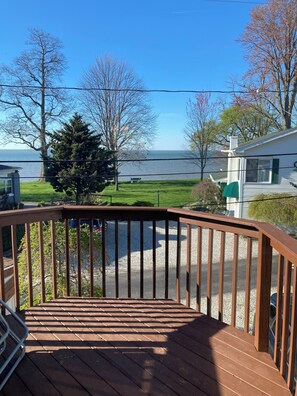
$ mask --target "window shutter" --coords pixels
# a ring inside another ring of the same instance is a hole
[[[279,159],[273,159],[272,164],[272,184],[278,184],[279,182]]]

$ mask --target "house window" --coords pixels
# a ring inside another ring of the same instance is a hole
[[[12,192],[12,183],[10,178],[6,179],[0,179],[0,195],[7,194],[13,193]]]
[[[12,193],[12,182],[11,178],[10,178],[6,180],[6,193],[8,194]]]
[[[1,195],[5,194],[6,190],[5,192],[5,179],[0,179],[0,195]]]
[[[254,159],[247,159],[246,166],[246,182],[264,183],[268,183],[271,182],[271,170],[272,166],[271,165],[272,161],[269,159],[256,159],[252,158]]]

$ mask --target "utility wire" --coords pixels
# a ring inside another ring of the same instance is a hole
[[[196,161],[203,160],[203,157],[197,157],[193,156],[191,157],[184,157],[162,158],[150,158],[130,159],[126,159],[94,160],[83,160],[79,159],[73,160],[66,160],[46,159],[45,161],[41,160],[6,160],[0,161],[0,163],[40,163],[44,162],[67,163],[74,163],[78,162],[85,163],[103,163],[107,162],[112,163],[116,162],[120,163],[131,162],[143,162],[166,161]],[[293,156],[293,155],[297,156],[297,152],[292,152],[290,153],[276,153],[253,155],[235,155],[231,157],[225,156],[219,156],[207,157],[207,160],[225,159],[232,158],[256,158],[254,159],[261,158],[270,157]]]
[[[224,3],[244,4],[261,5],[267,5],[267,3],[253,1],[235,0],[202,0],[200,1],[207,2]]]
[[[202,93],[217,94],[252,94],[256,93],[260,95],[264,93],[274,93],[285,92],[281,90],[257,89],[252,91],[250,90],[207,90],[185,89],[147,89],[119,88],[89,87],[67,86],[46,86],[42,89],[53,90],[59,90],[82,91],[90,91],[97,92],[95,91],[110,92],[121,92],[128,93],[126,92],[147,93],[189,93],[198,94]],[[0,84],[0,88],[6,88],[27,89],[40,90],[41,86],[29,85]],[[293,93],[293,90],[288,91]]]
[[[276,201],[280,200],[293,199],[293,198],[297,199],[297,192],[296,195],[294,195],[283,197],[275,197],[265,198],[249,200],[237,201],[234,203],[240,203],[244,204],[245,203],[258,202],[269,201],[276,200]],[[207,206],[218,206],[218,204],[214,203],[209,203],[211,204],[207,204]]]
[[[159,173],[146,173],[118,174],[118,178],[131,177],[140,177],[163,176],[171,176],[192,175],[196,175],[200,172],[200,168],[195,171],[187,172],[181,172]],[[230,170],[226,169],[214,170],[204,170],[204,174],[223,174],[243,172],[252,171],[271,171],[273,167],[254,167],[247,169],[234,169]],[[37,176],[20,176],[21,179],[36,179]],[[281,166],[277,169],[292,169],[293,172],[295,167],[289,166]],[[0,179],[9,179],[11,178],[3,175]],[[82,175],[81,178],[88,177],[93,177],[95,176]],[[44,178],[50,177],[54,177],[58,178],[61,176],[47,176]],[[63,180],[71,177],[69,176],[63,176]],[[97,176],[97,178],[101,178],[105,175],[101,174],[103,175]],[[112,175],[116,177],[116,174]],[[78,176],[72,176],[76,178]]]
[[[197,171],[185,172],[156,173],[144,173],[122,174],[118,174],[117,176],[120,178],[129,177],[141,177],[164,176],[172,176],[191,175],[195,175],[199,174],[199,168]],[[207,170],[203,172],[206,174],[218,174],[223,173],[221,174],[236,173],[241,172],[241,173],[249,171],[271,171],[273,167],[253,167],[248,169],[234,169],[230,170],[226,169],[218,170]],[[96,176],[89,175],[73,176],[64,176],[62,177],[57,175],[55,176],[44,176],[41,178],[61,178],[65,179],[76,178],[80,177],[81,178],[103,178],[104,174]],[[36,179],[36,176],[20,176],[21,179]],[[277,169],[292,169],[294,172],[294,168],[291,166],[282,166]],[[11,179],[7,176],[0,177],[0,178],[1,179]],[[108,175],[108,177],[116,177],[116,173],[112,175]]]

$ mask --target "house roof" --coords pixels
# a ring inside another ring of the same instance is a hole
[[[212,182],[218,183],[219,182],[226,182],[227,180],[227,171],[216,171],[218,172],[214,172],[210,174],[209,175],[209,176]]]
[[[21,167],[13,166],[9,166],[1,164],[0,165],[0,171],[3,170],[11,171],[23,169]]]
[[[236,153],[241,153],[254,148],[261,145],[266,144],[275,140],[277,140],[297,133],[297,127],[283,131],[277,132],[276,132],[265,135],[254,139],[238,146],[235,150]]]

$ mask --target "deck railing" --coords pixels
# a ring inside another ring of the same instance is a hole
[[[271,351],[276,364],[292,391],[294,387],[297,325],[297,270],[297,241],[272,226],[262,223],[178,209],[130,207],[102,207],[59,206],[53,207],[0,212],[0,297],[7,302],[14,295],[14,305],[17,310],[26,305],[30,306],[61,295],[96,296],[122,298],[173,298],[186,305],[249,333],[254,332],[254,343],[258,351]],[[275,342],[269,342],[269,326],[272,322],[270,303],[272,293],[277,293],[274,334]],[[99,233],[92,228],[92,219],[101,219],[103,226]],[[76,224],[87,223],[84,228],[71,226],[71,219],[77,219]],[[9,244],[10,248],[7,253],[3,248],[3,239]]]

